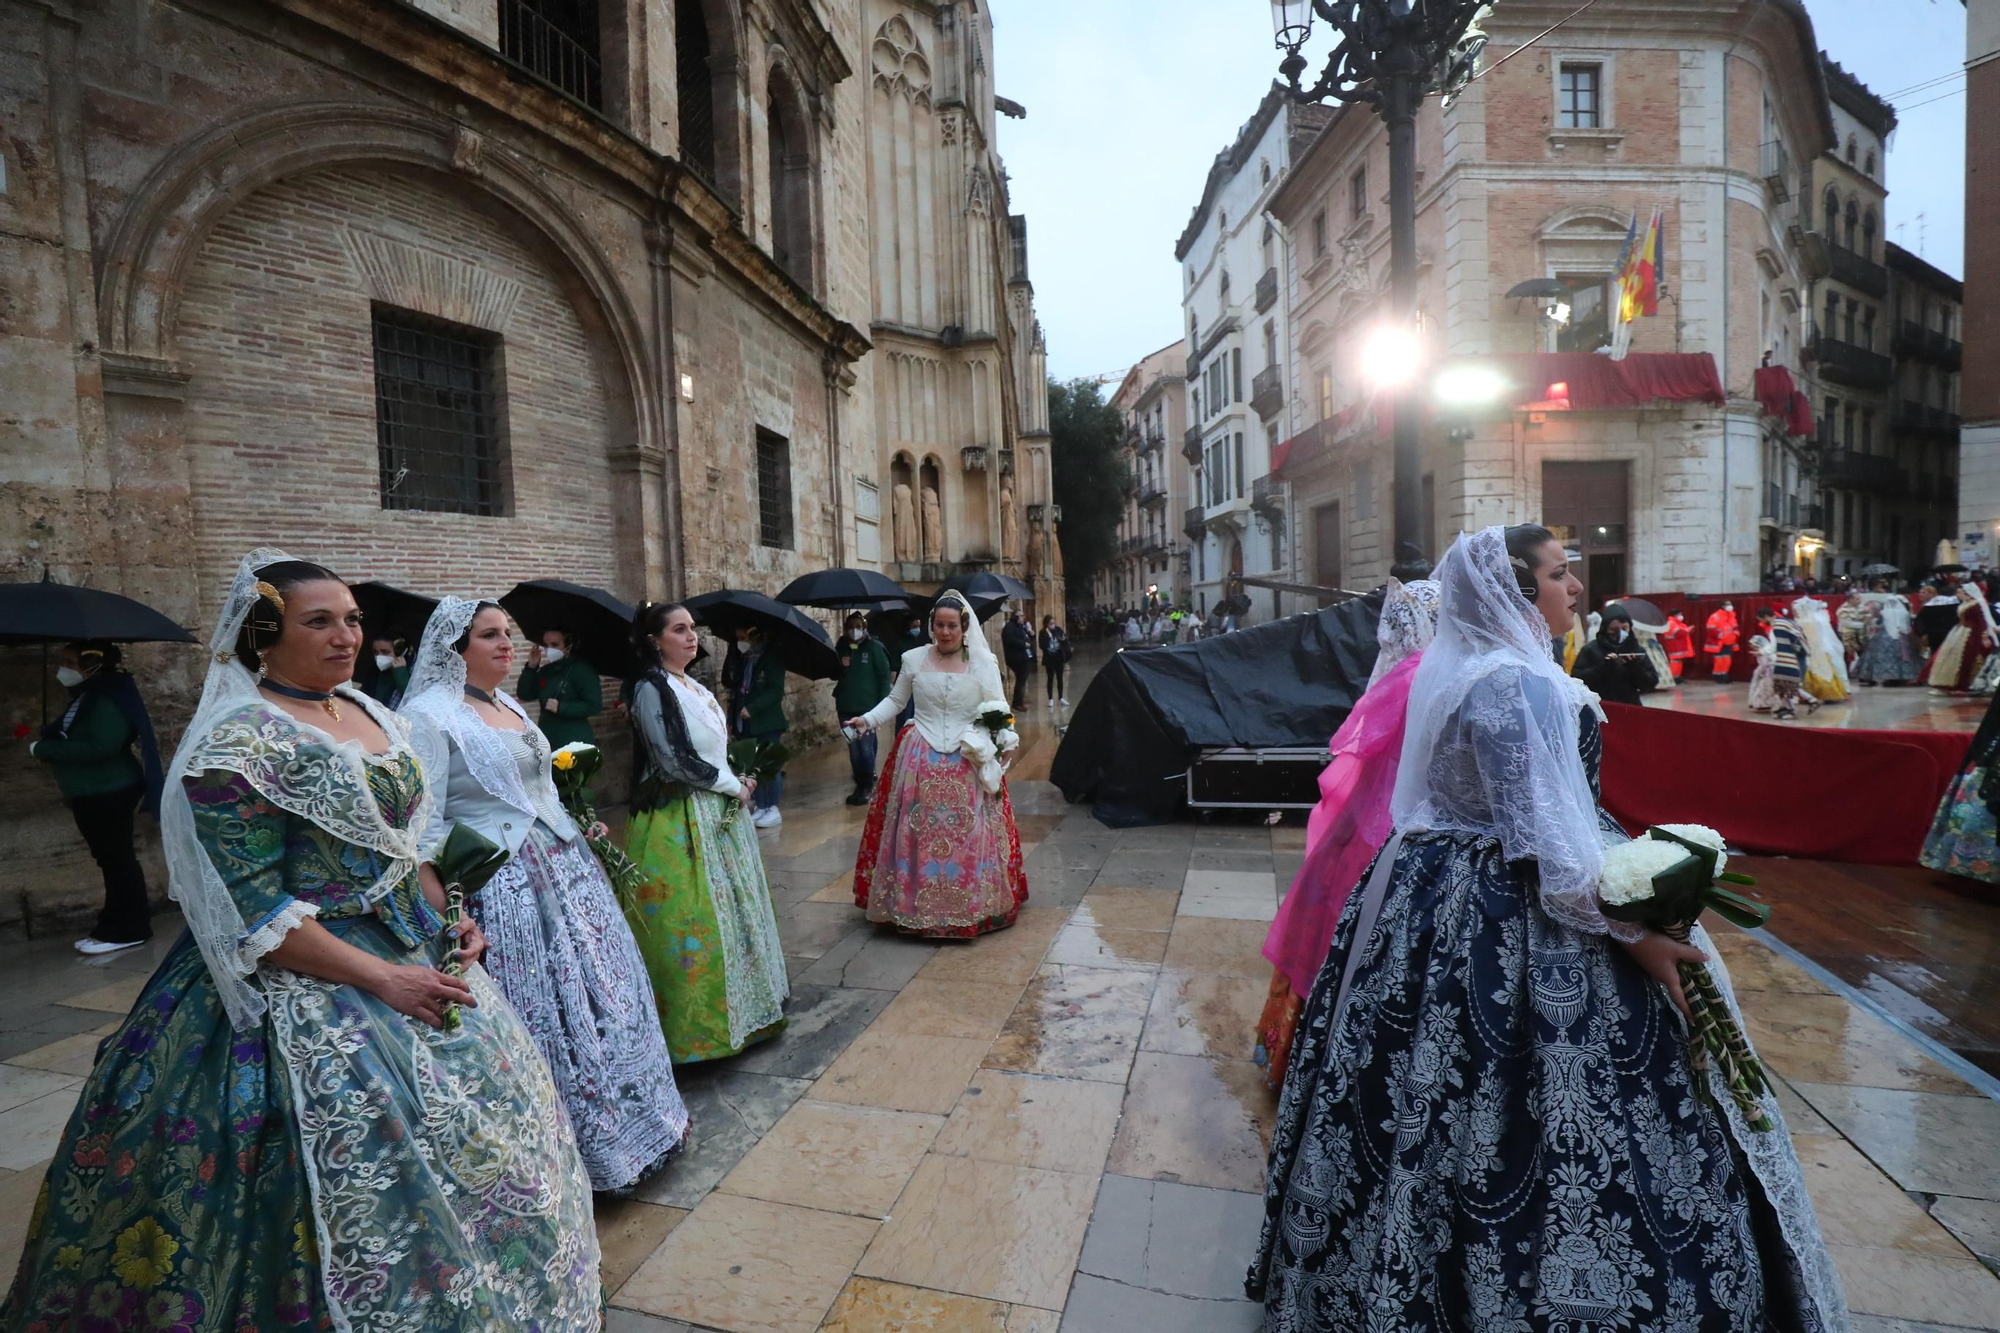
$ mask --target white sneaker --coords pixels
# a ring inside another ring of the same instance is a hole
[[[757,828],[770,828],[779,825],[782,821],[782,816],[777,808],[772,807],[757,811],[753,818],[753,826]]]
[[[1062,708],[1066,708],[1070,707],[1070,703],[1066,697],[1058,700],[1058,705]]]
[[[81,953],[87,955],[103,955],[141,946],[147,941],[113,942],[102,941],[92,937],[87,937],[75,942],[74,947]]]

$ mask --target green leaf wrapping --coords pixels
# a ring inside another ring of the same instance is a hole
[[[432,862],[445,886],[447,928],[458,927],[463,921],[466,900],[477,894],[510,858],[510,853],[464,823],[454,823]],[[463,976],[465,969],[455,938],[442,969],[448,975]],[[445,1030],[457,1030],[463,1022],[459,1004],[451,1003],[443,1007],[442,1020]]]

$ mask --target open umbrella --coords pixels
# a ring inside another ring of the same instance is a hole
[[[786,604],[836,609],[885,610],[909,604],[909,596],[897,583],[877,571],[857,568],[832,568],[802,575],[778,593],[777,600]]]
[[[603,589],[558,579],[521,581],[498,601],[513,616],[529,639],[536,642],[550,629],[560,629],[570,634],[575,654],[602,674],[631,679],[636,673],[631,637],[635,608]]]
[[[1878,562],[1864,566],[1860,571],[1861,576],[1871,578],[1878,577],[1895,576],[1901,572],[1898,566],[1884,562]]]
[[[61,643],[82,641],[197,643],[196,639],[181,626],[142,602],[103,590],[57,583],[46,575],[40,582],[0,584],[0,644],[17,645]]]
[[[1009,599],[1002,595],[982,593],[964,593],[971,604],[976,620],[982,624],[1005,607]],[[912,613],[927,621],[937,598],[920,594],[910,594],[910,604]]]
[[[788,671],[813,679],[828,679],[839,675],[840,661],[826,629],[797,608],[755,591],[724,589],[690,598],[682,602],[697,623],[727,637],[740,627],[759,628]]]
[[[955,590],[964,593],[969,597],[1027,600],[1034,600],[1034,591],[1019,580],[1007,575],[990,571],[980,571],[953,577],[940,584],[939,591]]]
[[[351,591],[362,614],[364,627],[371,638],[382,637],[405,641],[413,651],[431,614],[437,606],[437,600],[378,581],[366,581],[351,586]]]
[[[1654,633],[1667,626],[1668,617],[1657,605],[1646,599],[1637,597],[1624,597],[1617,600],[1632,620],[1635,628],[1642,628]],[[1606,607],[1607,616],[1610,610]]]

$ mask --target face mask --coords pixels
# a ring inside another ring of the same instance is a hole
[[[853,628],[848,631],[848,636],[850,641],[857,644],[863,640],[865,636],[865,630],[858,628]]]
[[[85,678],[81,671],[67,666],[57,668],[56,676],[60,684],[66,688],[73,688],[82,683]]]
[[[392,665],[394,656],[385,654],[376,654],[373,659],[377,669],[387,671]]]
[[[748,653],[751,647],[751,640],[746,637],[740,637],[735,640],[737,649],[741,652]]]
[[[1615,631],[1615,638],[1617,642],[1622,643],[1626,641],[1629,637],[1629,631],[1623,629]]]
[[[544,649],[544,661],[548,664],[554,664],[564,659],[565,653],[562,648],[550,647]]]

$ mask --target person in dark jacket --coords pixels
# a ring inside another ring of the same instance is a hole
[[[786,686],[786,669],[780,657],[770,649],[762,630],[747,628],[736,631],[735,645],[742,658],[740,682],[732,698],[739,734],[744,738],[767,742],[778,742],[789,728],[783,705]],[[782,770],[766,784],[760,784],[754,793],[754,825],[759,828],[773,827],[783,821],[778,807],[783,785]]]
[[[866,617],[858,611],[847,616],[844,641],[839,645],[842,673],[835,685],[834,697],[839,718],[860,716],[888,696],[893,686],[895,673],[884,645],[867,631]],[[872,730],[847,741],[855,789],[845,801],[850,806],[867,805],[872,798],[876,774],[877,738]]]
[[[1047,690],[1048,704],[1051,709],[1068,707],[1064,684],[1065,668],[1071,654],[1070,643],[1066,632],[1051,615],[1045,615],[1038,639],[1038,647],[1042,663]]]
[[[1630,614],[1620,605],[1614,604],[1605,609],[1599,634],[1579,652],[1571,673],[1607,702],[1636,705],[1641,702],[1641,694],[1658,686],[1658,676],[1643,647],[1633,634]]]
[[[1017,714],[1023,707],[1027,682],[1032,674],[1036,657],[1033,633],[1019,611],[1011,612],[1001,634],[1003,656],[1007,667],[1013,678],[1011,704]]]
[[[30,745],[30,754],[53,768],[58,787],[104,879],[105,901],[91,934],[74,945],[84,955],[109,953],[143,944],[151,935],[149,891],[134,845],[136,811],[158,815],[163,773],[152,724],[132,676],[119,669],[120,651],[114,644],[73,643],[63,649],[57,678],[69,691],[70,701],[61,718],[44,726],[41,737]]]
[[[575,654],[573,636],[565,630],[552,628],[543,633],[540,643],[531,647],[515,696],[521,703],[540,702],[538,723],[552,750],[573,743],[596,744],[590,718],[603,710],[602,686],[596,668]]]
[[[392,710],[400,706],[410,678],[406,643],[387,636],[377,636],[371,640],[371,672],[363,686],[368,695]]]

